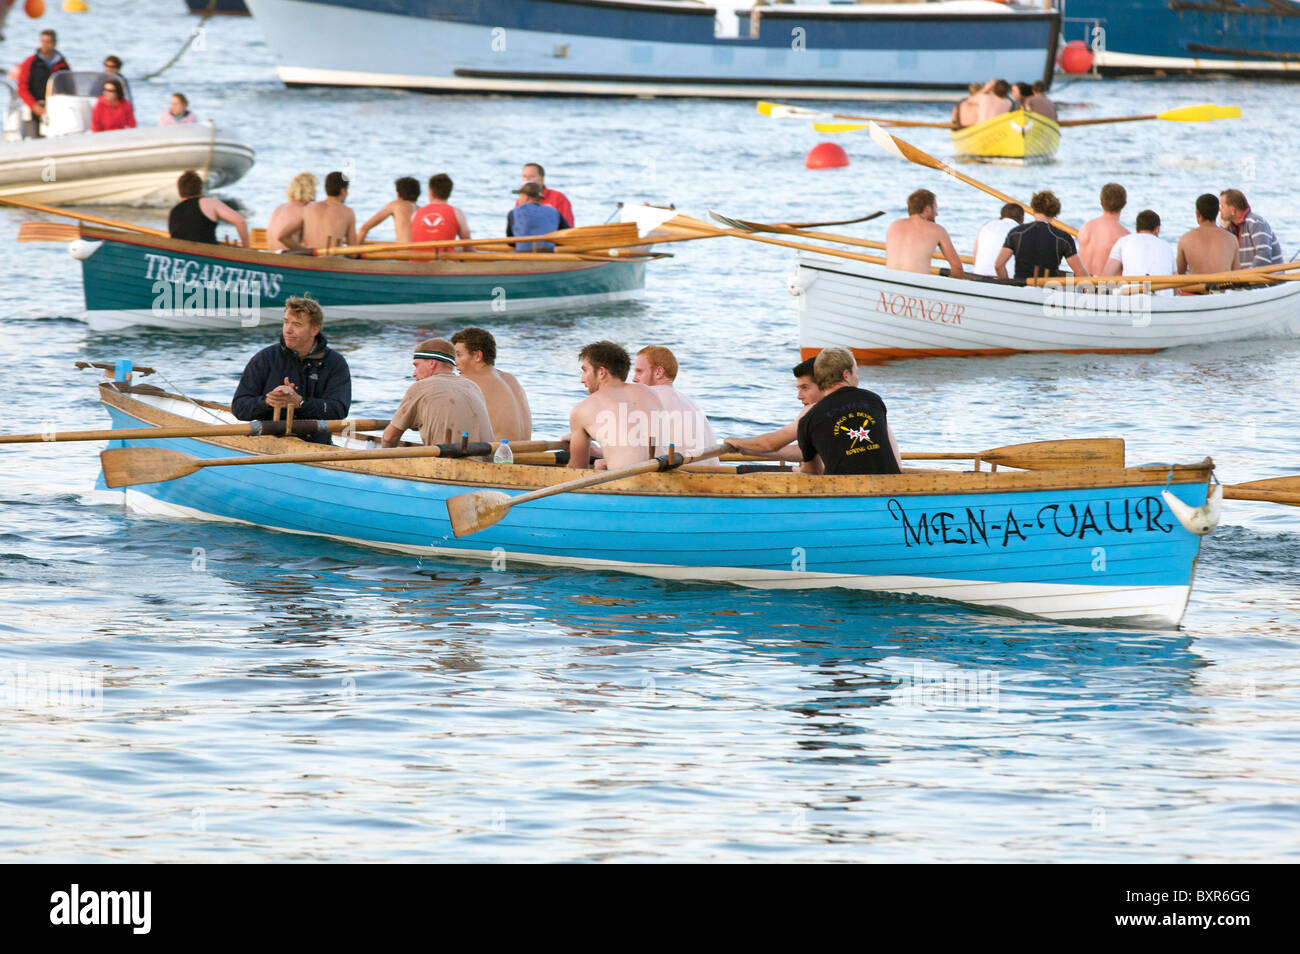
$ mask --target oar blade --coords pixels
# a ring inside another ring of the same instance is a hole
[[[840,133],[858,131],[869,128],[869,124],[837,122],[825,122],[817,121],[812,124],[815,131],[825,133]]]
[[[868,124],[869,135],[873,141],[884,150],[897,158],[917,162],[924,165],[933,165],[919,158],[914,158],[904,151],[899,140],[873,121]],[[922,153],[926,160],[931,158]]]
[[[453,532],[456,537],[462,537],[476,533],[499,522],[510,509],[512,498],[507,494],[496,491],[474,491],[447,498],[446,505]]]
[[[1240,118],[1241,114],[1241,108],[1236,106],[1228,107],[1222,107],[1212,104],[1202,104],[1167,110],[1156,115],[1159,120],[1186,122],[1199,122],[1223,119]]]
[[[749,232],[758,231],[759,229],[752,227],[748,224],[724,215],[713,210],[708,210],[709,216],[727,227]]]
[[[1125,464],[1125,450],[1123,438],[1097,438],[1034,442],[997,448],[981,453],[977,459],[1005,466],[1028,470],[1082,469],[1101,468],[1123,468]]]
[[[25,221],[20,224],[17,241],[22,242],[64,242],[76,240],[81,236],[79,226],[66,223],[60,223],[33,221]]]
[[[185,453],[158,448],[137,447],[107,449],[101,453],[101,463],[106,485],[111,488],[169,481],[194,473],[199,469],[196,458]]]

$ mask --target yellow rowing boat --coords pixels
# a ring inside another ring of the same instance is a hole
[[[990,161],[1044,162],[1054,157],[1060,140],[1060,127],[1057,122],[1039,114],[1029,113],[1022,109],[1006,113],[977,124],[952,131],[952,143],[958,157]]]

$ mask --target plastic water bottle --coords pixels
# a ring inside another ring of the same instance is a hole
[[[500,443],[494,455],[493,462],[499,464],[513,464],[513,454],[508,439],[503,439]]]

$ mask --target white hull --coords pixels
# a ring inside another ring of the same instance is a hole
[[[254,151],[235,136],[207,123],[148,127],[97,133],[83,133],[17,142],[0,143],[0,196],[57,204],[106,204],[168,206],[177,202],[176,182],[181,173],[192,169],[206,176],[207,189],[223,187],[241,178],[253,165]]]
[[[789,289],[796,295],[799,312],[799,343],[805,357],[831,346],[849,347],[860,360],[939,356],[963,356],[1034,352],[1151,352],[1185,345],[1300,335],[1300,284],[1290,283],[1255,289],[1200,296],[1176,296],[1073,293],[1057,288],[1021,287],[894,271],[880,266],[803,253]]]

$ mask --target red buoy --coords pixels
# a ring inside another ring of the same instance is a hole
[[[806,168],[813,169],[845,167],[850,164],[849,158],[844,149],[835,143],[823,142],[814,147],[807,155],[805,162]]]
[[[1076,40],[1068,42],[1062,51],[1059,60],[1061,66],[1064,71],[1071,74],[1082,74],[1091,70],[1093,63],[1093,54],[1084,41]]]

